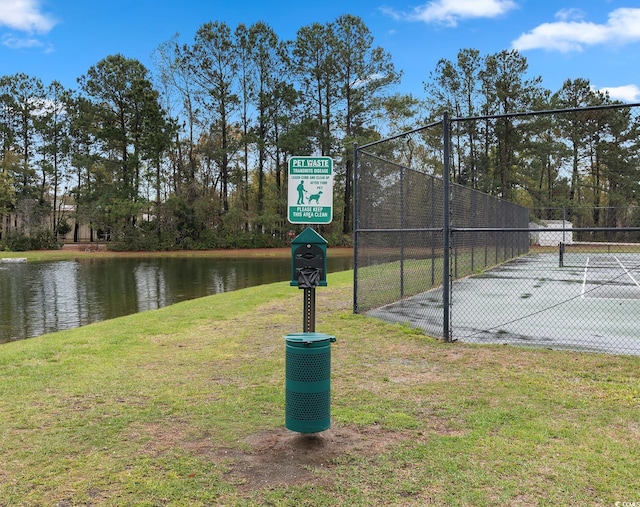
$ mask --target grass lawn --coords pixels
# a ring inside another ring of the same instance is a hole
[[[70,249],[46,250],[16,252],[0,251],[0,258],[25,258],[29,262],[68,260],[82,258],[147,257],[214,257],[227,258],[241,255],[245,258],[281,258],[285,259],[291,255],[291,248],[253,249],[231,250],[214,250],[166,251],[117,252],[105,250],[84,250],[80,248],[68,248]],[[351,249],[338,248],[331,251],[344,255],[352,253]]]
[[[619,502],[640,502],[640,358],[439,342],[408,328],[352,314],[352,271],[328,275],[329,287],[317,289],[317,331],[337,336],[332,348],[332,428],[322,433],[304,436],[284,429],[284,335],[302,328],[302,292],[285,282],[220,294],[126,317],[0,346],[0,506],[203,506],[207,505],[252,506],[420,506],[549,505],[612,506]]]

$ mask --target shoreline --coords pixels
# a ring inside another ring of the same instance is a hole
[[[242,256],[246,258],[286,258],[291,256],[291,248],[287,247],[272,248],[197,250],[149,251],[114,251],[103,249],[88,249],[82,245],[84,249],[80,247],[76,248],[69,247],[56,250],[47,250],[12,252],[0,251],[0,260],[5,259],[25,258],[29,262],[68,260],[77,258],[98,257],[128,257],[132,258],[183,257],[198,257],[231,258]],[[343,258],[353,256],[353,248],[347,247],[328,247],[327,254]]]

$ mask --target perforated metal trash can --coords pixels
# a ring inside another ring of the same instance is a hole
[[[323,333],[307,332],[289,334],[285,336],[286,346],[285,425],[290,430],[302,433],[313,433],[323,431],[330,427],[330,384],[331,362],[331,343],[336,341],[335,337]]]

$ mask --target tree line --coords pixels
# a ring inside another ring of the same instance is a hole
[[[333,244],[349,243],[352,229],[353,142],[362,144],[430,122],[448,111],[459,117],[612,103],[607,95],[593,90],[586,79],[567,80],[557,93],[544,89],[539,78],[529,79],[526,59],[515,50],[484,56],[472,48],[459,51],[456,61],[441,60],[425,79],[425,98],[394,92],[402,77],[388,52],[374,44],[373,35],[360,18],[346,14],[327,24],[316,23],[300,28],[293,40],[282,40],[265,22],[233,29],[221,21],[202,24],[189,44],[175,38],[160,45],[154,53],[154,74],[138,61],[119,54],[105,57],[78,79],[78,89],[66,89],[57,82],[45,85],[36,77],[19,74],[0,77],[0,217],[21,216],[18,230],[5,223],[4,247],[52,245],[58,233],[69,233],[70,207],[77,223],[90,224],[92,233],[110,236],[113,246],[128,249],[176,249],[273,246],[284,244],[293,228],[287,221],[287,158],[302,155],[332,156],[335,162],[334,221],[320,232]],[[584,116],[545,116],[519,125],[512,119],[455,123],[452,130],[453,174],[457,182],[536,208],[588,202],[594,206],[634,204],[638,181],[638,123],[632,109],[602,111]],[[441,139],[425,136],[420,147],[405,154],[430,166],[441,151]]]
[[[428,109],[440,116],[445,110],[460,118],[479,118],[452,123],[452,173],[457,182],[523,205],[531,209],[533,218],[548,219],[574,219],[580,227],[601,227],[640,226],[640,215],[637,211],[637,199],[640,182],[640,161],[638,154],[640,127],[638,112],[635,107],[617,107],[623,104],[612,100],[607,93],[594,90],[589,81],[582,78],[565,80],[560,90],[553,92],[542,87],[540,77],[527,78],[528,65],[525,58],[516,51],[506,51],[483,57],[474,48],[459,51],[456,61],[440,60],[426,87]],[[537,114],[518,116],[518,112],[541,112]]]

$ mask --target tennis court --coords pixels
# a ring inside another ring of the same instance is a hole
[[[478,275],[454,281],[451,292],[451,321],[452,339],[478,343],[499,343],[574,350],[640,355],[640,252],[587,252],[583,250],[579,252],[565,252],[562,260],[557,253],[533,253],[516,259]],[[442,336],[442,289],[435,289],[367,313],[389,321],[409,323],[435,336]]]

